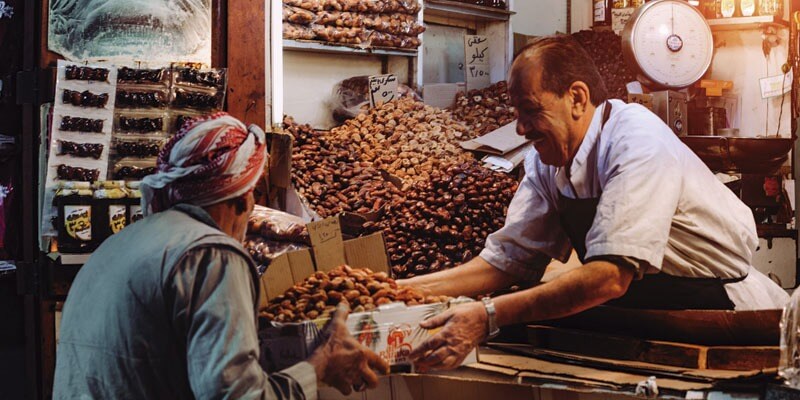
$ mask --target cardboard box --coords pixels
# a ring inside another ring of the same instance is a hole
[[[354,268],[369,268],[376,272],[389,272],[390,268],[382,233],[378,232],[371,235],[344,241],[342,236],[339,218],[333,217],[321,221],[309,223],[308,227],[311,239],[312,248],[288,252],[273,259],[265,273],[261,276],[260,283],[262,295],[259,308],[266,307],[268,300],[282,294],[296,283],[301,281],[310,276],[316,271],[328,271],[342,264],[347,264]]]
[[[402,303],[394,303],[381,306],[374,311],[350,314],[347,320],[347,328],[359,342],[372,350],[383,358],[397,371],[411,371],[411,362],[406,358],[413,349],[435,334],[439,330],[425,330],[419,326],[419,322],[436,315],[461,302],[470,300],[456,300],[450,303],[442,303],[408,306]],[[272,372],[286,368],[308,358],[321,342],[321,333],[328,320],[319,319],[312,321],[306,321],[299,323],[273,323],[261,333],[262,347],[262,364],[267,371]],[[472,363],[478,360],[474,349],[465,359],[464,364]]]

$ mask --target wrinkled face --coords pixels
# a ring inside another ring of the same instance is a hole
[[[211,0],[50,0],[49,47],[69,59],[78,60],[94,58],[152,60],[156,55],[164,60],[187,61],[202,61],[210,59]]]
[[[577,150],[574,134],[572,128],[574,122],[571,113],[571,97],[564,95],[560,96],[541,89],[540,83],[541,77],[541,70],[535,67],[535,63],[524,60],[518,60],[512,67],[509,87],[512,103],[518,111],[517,133],[533,141],[534,146],[544,163],[553,166],[564,166]]]

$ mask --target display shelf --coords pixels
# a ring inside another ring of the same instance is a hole
[[[417,56],[418,52],[416,49],[400,49],[378,48],[362,48],[352,45],[342,45],[323,43],[325,42],[284,39],[283,44],[284,50],[288,50],[321,53],[344,54],[375,55],[402,56],[411,57]]]
[[[707,21],[712,31],[754,30],[760,29],[765,25],[776,25],[784,27],[788,27],[788,22],[781,19],[775,16],[752,16],[750,17],[740,17],[716,19],[708,19]]]
[[[508,21],[511,15],[515,14],[514,12],[492,7],[474,5],[447,0],[425,0],[424,5],[424,15],[435,16],[449,18],[464,18],[480,20],[489,22],[494,21]]]

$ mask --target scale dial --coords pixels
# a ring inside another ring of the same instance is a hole
[[[713,40],[711,31],[705,19],[699,11],[684,1],[678,0],[658,0],[646,4],[639,8],[630,19],[623,30],[622,39],[623,52],[626,62],[652,83],[659,87],[675,89],[687,87],[699,80],[706,72],[710,66],[713,54]]]

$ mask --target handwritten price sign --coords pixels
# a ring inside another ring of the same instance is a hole
[[[480,89],[490,85],[489,62],[489,48],[488,37],[480,35],[465,35],[464,41],[465,51],[465,73],[467,90]]]
[[[391,73],[386,75],[369,76],[370,100],[370,107],[375,107],[379,102],[386,103],[394,99],[396,95],[398,86],[397,77]]]

